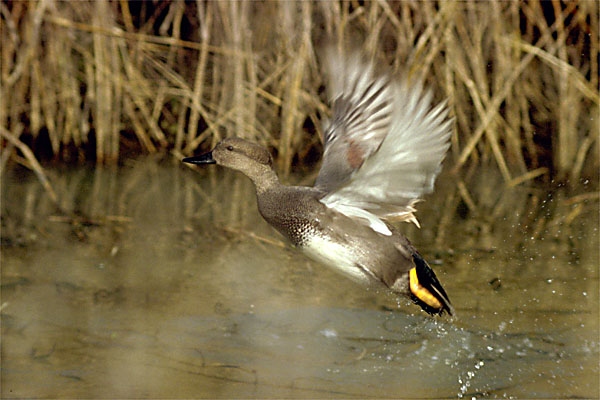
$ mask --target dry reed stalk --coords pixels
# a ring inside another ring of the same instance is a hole
[[[558,70],[559,83],[558,134],[558,146],[557,164],[560,175],[564,176],[573,157],[576,151],[576,145],[577,135],[575,130],[580,111],[573,102],[578,100],[574,95],[570,77],[566,69],[562,68]],[[552,1],[555,13],[559,16],[557,19],[557,51],[559,59],[563,61],[567,59],[566,47],[565,45],[566,35],[561,6],[556,0]]]
[[[461,180],[457,182],[458,193],[459,191],[460,196],[463,201],[467,206],[472,213],[477,214],[478,210],[478,208],[476,204],[468,190],[465,184],[462,180]]]
[[[441,208],[442,209],[442,213],[437,225],[437,230],[435,240],[435,246],[438,248],[444,248],[447,241],[448,233],[452,231],[452,227],[457,206],[460,200],[460,196],[457,195],[458,189],[456,188],[447,195]]]
[[[573,163],[570,168],[570,181],[579,183],[581,176],[583,168],[585,162],[588,157],[588,153],[592,147],[595,142],[596,144],[596,151],[600,145],[598,143],[599,139],[598,135],[593,136],[593,132],[590,136],[584,138],[578,150]],[[596,115],[600,116],[600,104],[599,107],[598,112]],[[575,186],[574,182],[572,186]]]
[[[196,42],[146,34],[140,33],[131,33],[123,31],[117,27],[107,28],[100,27],[86,23],[76,22],[57,15],[46,15],[45,21],[61,27],[73,28],[82,32],[101,34],[108,37],[120,38],[125,39],[131,42],[140,42],[168,47],[171,46],[178,48],[184,48],[194,50],[200,50],[206,45]],[[226,56],[231,56],[233,52],[229,49],[216,46],[207,46],[210,52]]]
[[[113,135],[111,131],[112,125],[112,103],[113,95],[111,78],[113,74],[111,62],[110,39],[100,33],[92,33],[93,45],[94,80],[91,84],[95,107],[93,108],[96,145],[96,158],[99,163],[104,163],[106,157],[110,158],[111,150],[111,142]],[[100,0],[95,3],[92,25],[107,29],[112,25],[112,19],[109,15],[108,4],[107,0]]]
[[[282,13],[281,17],[286,31],[297,33],[291,37],[285,46],[292,51],[290,55],[294,61],[291,65],[285,78],[287,88],[283,98],[281,130],[277,148],[279,168],[285,177],[289,174],[294,154],[294,145],[300,119],[299,112],[301,108],[301,97],[302,85],[306,72],[307,60],[312,49],[310,45],[311,17],[311,2],[293,3],[283,3],[281,9]],[[293,19],[294,8],[299,6],[302,17],[302,24],[296,24]]]
[[[520,122],[519,103],[518,98],[525,96],[520,92],[520,86],[515,86],[513,95],[508,97],[505,103],[505,115],[498,116],[498,131],[506,133],[503,138],[504,142],[507,163],[511,164],[518,174],[522,174],[526,172],[527,168],[520,131],[521,121]],[[494,2],[492,7],[493,11],[492,19],[499,21],[492,26],[492,37],[502,37],[504,31],[509,31],[511,26],[518,26],[518,3],[514,2],[509,5],[511,18],[506,21],[502,18],[503,7],[500,3]],[[499,43],[495,43],[493,47],[494,52],[492,56],[499,71],[509,71],[513,65],[517,64],[519,60],[519,55],[512,47]],[[491,84],[491,92],[495,92],[499,90],[504,83],[505,74],[494,74]],[[486,94],[486,106],[489,106],[490,96]]]
[[[408,72],[408,77],[417,81],[426,81],[427,77],[431,76],[431,72],[435,70],[435,63],[438,59],[440,53],[445,45],[445,39],[450,31],[454,28],[454,22],[451,20],[456,12],[456,2],[446,2],[441,5],[439,12],[435,12],[432,8],[434,7],[433,3],[427,3],[425,7],[431,15],[431,21],[420,35],[414,31],[409,32],[413,41],[418,37],[417,43],[410,52],[406,64],[411,68]],[[410,26],[410,22],[406,22]]]
[[[458,73],[463,83],[471,94],[481,118],[481,123],[475,131],[465,146],[453,168],[455,173],[459,170],[471,155],[475,148],[479,143],[488,126],[499,110],[500,106],[507,98],[519,78],[533,59],[533,55],[529,54],[521,59],[504,81],[501,89],[492,97],[486,110],[484,110],[478,98],[478,92],[465,67],[458,64],[454,65],[454,70]],[[510,175],[504,162],[501,156],[497,161],[500,163],[504,178],[510,181]],[[458,55],[452,58],[453,62],[460,59]],[[494,139],[494,133],[491,133],[491,139]],[[544,41],[543,37],[540,42]]]
[[[208,58],[208,46],[205,46],[210,42],[211,36],[211,30],[214,4],[209,2],[205,3],[197,1],[197,11],[200,24],[200,38],[202,43],[206,45],[200,49],[198,56],[198,63],[195,69],[195,74],[193,91],[188,102],[191,102],[189,122],[187,125],[187,139],[188,147],[183,151],[187,153],[191,152],[195,147],[191,148],[189,146],[197,135],[197,129],[201,110],[202,112],[201,103],[202,97],[205,89],[206,73]],[[183,143],[183,129],[180,129],[176,145],[176,150],[180,150]]]
[[[59,199],[42,167],[37,160],[30,148],[18,139],[23,128],[18,126],[16,131],[11,133],[1,126],[0,127],[0,135],[14,146],[20,150],[29,164],[29,168],[34,172],[51,200],[57,207],[60,207]]]
[[[243,110],[245,110],[244,81],[245,83],[244,64],[244,60],[241,55],[248,45],[248,42],[242,39],[242,35],[245,37],[248,30],[246,18],[248,2],[227,2],[219,4],[226,4],[228,10],[224,13],[228,13],[231,19],[230,24],[231,45],[236,52],[240,51],[232,63],[232,80],[231,107],[238,110],[233,116],[233,126],[234,132],[238,132],[242,130],[244,123],[245,116]]]
[[[133,129],[138,139],[144,150],[148,151],[150,153],[154,153],[157,151],[156,147],[147,135],[145,129],[144,125],[140,119],[132,102],[130,98],[124,98],[124,109],[129,117]]]
[[[506,183],[506,187],[508,188],[516,186],[540,176],[549,173],[548,168],[542,167],[530,171],[518,177],[514,178],[510,181]]]
[[[574,196],[567,199],[563,200],[563,204],[566,205],[572,205],[584,202],[592,201],[596,201],[600,200],[600,192],[596,191],[597,192],[590,192]]]
[[[569,179],[575,185],[583,177],[597,177],[599,127],[588,116],[599,113],[598,69],[598,12],[591,2],[422,2],[285,2],[181,2],[147,3],[94,1],[74,2],[43,1],[2,3],[1,95],[15,99],[0,109],[0,123],[10,133],[25,120],[23,144],[35,143],[40,134],[47,135],[51,155],[67,158],[73,146],[80,160],[95,140],[97,162],[117,160],[124,134],[132,134],[141,153],[170,149],[176,156],[206,149],[226,135],[239,135],[275,148],[279,170],[287,176],[294,163],[319,149],[320,117],[329,115],[315,52],[326,43],[364,48],[370,55],[412,79],[426,80],[439,101],[448,96],[457,127],[452,137],[453,169],[476,208],[480,200],[468,183],[477,175],[477,167],[489,164],[500,171],[507,186],[538,180]],[[316,127],[303,131],[306,121]],[[4,148],[18,149],[13,143]]]
[[[527,53],[533,54],[553,68],[557,69],[560,74],[567,78],[567,82],[571,83],[571,86],[576,89],[582,96],[596,104],[600,104],[600,95],[597,89],[594,89],[594,82],[588,82],[581,72],[565,61],[561,60],[536,46],[521,42],[511,42],[512,45]]]

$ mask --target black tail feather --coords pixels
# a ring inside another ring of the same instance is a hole
[[[444,289],[431,268],[418,252],[413,253],[413,260],[415,264],[416,274],[420,285],[426,289],[438,300],[442,307],[438,308],[432,306],[426,303],[413,294],[410,295],[411,299],[425,311],[430,314],[442,314],[445,312],[452,316],[454,314],[454,310],[448,297]]]

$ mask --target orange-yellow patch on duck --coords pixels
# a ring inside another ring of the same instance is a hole
[[[411,293],[415,296],[420,300],[429,306],[438,310],[442,308],[441,302],[428,290],[422,286],[419,282],[417,275],[416,268],[412,268],[409,272],[409,284]]]

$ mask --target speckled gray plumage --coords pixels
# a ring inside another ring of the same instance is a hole
[[[412,254],[416,251],[405,236],[398,232],[391,236],[385,236],[374,231],[367,226],[326,207],[318,200],[323,194],[315,188],[305,187],[297,187],[277,186],[257,195],[259,210],[264,219],[286,237],[296,246],[302,249],[313,236],[319,236],[347,246],[347,251],[352,252],[357,267],[366,271],[366,276],[370,283],[382,283],[389,288],[393,287],[399,279],[413,267]]]
[[[261,193],[257,197],[258,208],[263,218],[279,231],[283,235],[289,239],[296,246],[301,246],[305,244],[307,238],[311,235],[318,233],[320,228],[315,216],[326,211],[326,207],[317,200],[320,195],[318,190],[308,187],[295,187],[277,186]]]

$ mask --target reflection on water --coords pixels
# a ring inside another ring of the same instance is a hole
[[[435,267],[458,312],[456,320],[431,318],[406,301],[384,293],[370,292],[305,258],[282,243],[280,237],[257,215],[252,185],[240,175],[218,169],[198,173],[176,164],[164,165],[149,160],[136,162],[119,170],[53,171],[62,207],[77,216],[66,218],[51,205],[33,175],[15,170],[2,178],[2,397],[303,397],[377,397],[430,398],[439,397],[598,398],[598,203],[572,205],[560,192],[546,197],[520,187],[498,194],[487,176],[479,190],[489,190],[489,203],[469,212],[464,221],[453,217],[461,198],[448,186],[420,206],[421,231],[405,224],[405,230]]]

